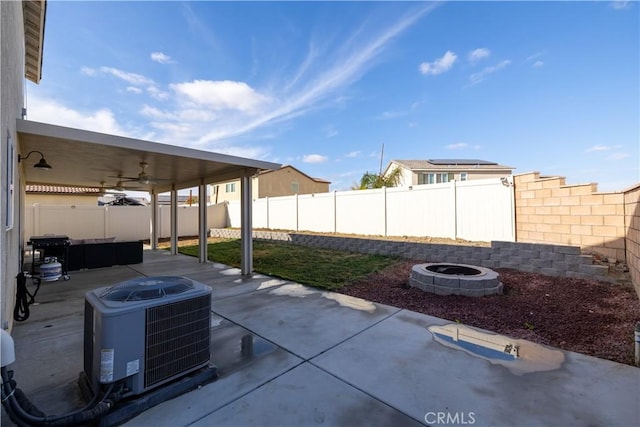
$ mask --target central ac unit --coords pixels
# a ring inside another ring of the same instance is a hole
[[[96,289],[85,294],[84,357],[84,372],[94,392],[100,389],[100,384],[123,383],[127,391],[126,395],[133,395],[142,393],[207,365],[210,358],[210,331],[211,287],[186,278],[173,276],[147,277],[125,281],[111,287]]]

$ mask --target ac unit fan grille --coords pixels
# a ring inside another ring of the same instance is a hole
[[[210,357],[210,295],[146,309],[146,318],[145,387],[149,387],[191,369],[207,363]]]

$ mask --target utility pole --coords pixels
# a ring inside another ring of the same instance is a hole
[[[384,143],[382,144],[380,160],[379,176],[381,177],[382,175],[383,157],[384,151]]]

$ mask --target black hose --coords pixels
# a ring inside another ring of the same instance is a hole
[[[38,425],[49,426],[72,426],[85,424],[108,412],[119,397],[114,395],[114,401],[108,399],[114,387],[114,383],[110,384],[107,390],[102,395],[102,397],[96,404],[97,398],[101,393],[96,393],[91,401],[83,408],[70,413],[58,416],[46,416],[30,402],[21,390],[16,388],[16,384],[6,367],[1,367],[2,387],[2,402],[13,421],[21,427]]]
[[[40,283],[38,280],[37,288],[33,294],[30,293],[27,288],[27,277],[24,272],[20,272],[16,277],[17,281],[16,296],[16,304],[14,310],[14,319],[17,321],[23,321],[28,319],[29,315],[29,305],[35,303],[35,297],[40,287]]]

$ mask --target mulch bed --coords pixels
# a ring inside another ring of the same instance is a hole
[[[414,311],[484,329],[515,338],[523,339],[629,365],[634,365],[634,329],[636,322],[640,321],[640,301],[631,283],[614,284],[580,279],[553,277],[507,269],[496,269],[504,286],[504,295],[489,296],[477,298],[461,296],[440,296],[409,287],[408,280],[411,268],[419,261],[403,261],[342,288],[338,292],[380,303]]]

